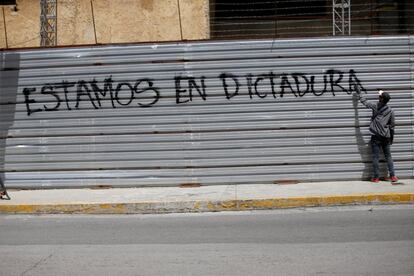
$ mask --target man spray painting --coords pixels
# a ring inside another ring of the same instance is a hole
[[[371,135],[372,160],[373,170],[371,181],[375,183],[379,183],[379,159],[380,151],[383,151],[387,164],[389,175],[389,180],[397,183],[398,179],[395,174],[393,161],[391,153],[391,146],[393,142],[395,123],[395,116],[394,112],[387,104],[391,98],[388,93],[378,89],[378,102],[374,103],[367,100],[356,85],[355,90],[361,103],[366,107],[372,109],[371,123],[369,128]]]

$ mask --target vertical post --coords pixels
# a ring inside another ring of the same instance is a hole
[[[5,38],[6,48],[8,48],[8,45],[7,32],[6,22],[5,15],[4,7],[2,7],[3,18],[4,30]]]
[[[342,29],[344,33],[345,30],[345,10],[344,6],[345,2],[344,0],[341,0],[341,15],[343,20],[342,21]]]
[[[277,22],[277,1],[275,0],[274,3],[274,10],[275,8],[274,17],[275,22],[274,25],[274,40],[277,36],[277,25],[278,27]]]
[[[335,16],[335,0],[332,0],[332,35],[335,36],[336,34]]]
[[[334,37],[337,33],[340,35],[351,35],[351,0],[332,0],[332,21],[333,29],[332,33]]]
[[[93,0],[91,0],[91,10],[92,14],[93,26],[94,30],[95,44],[98,44],[97,40],[96,27],[95,21],[94,12]]]
[[[57,34],[56,36],[57,30],[57,0],[41,0],[40,4],[41,6],[41,26],[40,30],[41,40],[41,46],[53,46],[57,45]]]
[[[58,38],[57,33],[57,16],[58,8],[57,1],[59,0],[54,0],[55,2],[55,17],[54,21],[55,19],[54,34],[54,45],[58,45],[57,40],[57,36]]]
[[[180,4],[180,0],[177,0],[178,15],[179,17],[179,24],[180,30],[181,40],[183,40],[183,35],[182,26],[181,15]]]
[[[348,34],[350,37],[351,33],[351,0],[349,0],[348,3]]]

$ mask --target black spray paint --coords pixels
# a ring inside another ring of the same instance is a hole
[[[115,82],[111,76],[100,82],[96,80],[80,80],[76,82],[63,81],[58,83],[45,83],[39,90],[35,87],[24,87],[23,91],[28,116],[34,113],[45,111],[72,110],[78,110],[81,102],[88,102],[91,108],[100,109],[104,107],[103,100],[109,100],[112,109],[129,106],[135,106],[144,108],[154,106],[161,98],[160,88],[156,87],[154,79],[146,78],[139,79],[133,82]],[[346,73],[339,70],[330,69],[325,72],[322,77],[317,78],[313,75],[302,73],[289,73],[276,74],[272,72],[256,75],[252,74],[240,75],[229,73],[221,73],[217,78],[222,88],[224,99],[228,101],[236,97],[242,97],[247,95],[250,100],[271,97],[275,99],[285,97],[289,95],[295,97],[302,97],[306,95],[321,96],[327,93],[335,97],[337,93],[352,94],[355,86],[359,86],[360,90],[366,92],[353,69]],[[175,100],[177,105],[187,104],[197,98],[207,102],[208,96],[207,80],[205,76],[199,77],[180,75],[174,77],[173,85],[175,89]],[[36,98],[39,94],[48,96],[48,104],[40,104]],[[322,84],[323,88],[317,89],[315,84]]]
[[[49,96],[51,103],[41,106],[36,99],[37,88],[33,87],[27,87],[22,90],[25,97],[25,102],[28,116],[34,113],[42,111],[73,110],[77,110],[82,101],[87,101],[95,109],[99,109],[103,107],[102,100],[106,99],[110,100],[112,108],[116,108],[135,104],[139,107],[150,107],[156,104],[160,98],[159,88],[155,87],[153,79],[145,78],[137,80],[133,83],[127,82],[123,82],[115,83],[111,77],[104,80],[103,85],[99,86],[98,82],[94,79],[90,81],[81,80],[77,82],[71,82],[63,81],[59,83],[46,84],[41,87],[40,94]],[[69,99],[70,89],[76,89],[76,99]]]

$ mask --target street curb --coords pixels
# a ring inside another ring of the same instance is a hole
[[[357,205],[401,204],[414,204],[414,193],[384,193],[380,194],[339,195],[299,197],[260,199],[236,200],[213,201],[155,202],[119,203],[76,203],[54,204],[21,204],[17,205],[9,204],[0,205],[0,214],[146,214],[179,213],[209,212],[228,211],[263,210],[308,207],[336,206]]]

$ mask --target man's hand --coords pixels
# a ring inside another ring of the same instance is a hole
[[[360,95],[361,92],[359,86],[355,84],[354,85],[354,90],[356,94]]]

